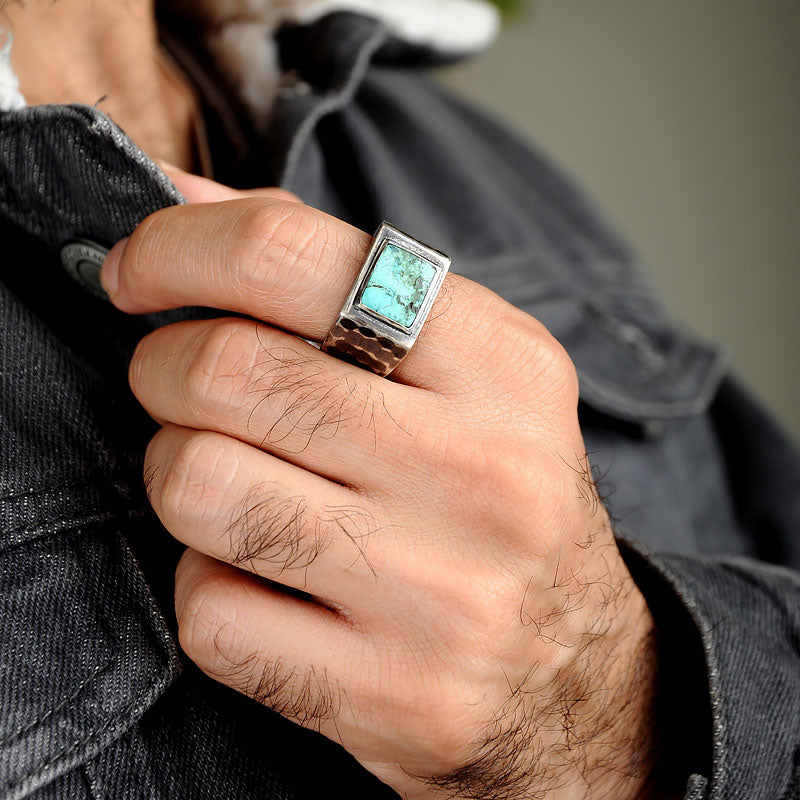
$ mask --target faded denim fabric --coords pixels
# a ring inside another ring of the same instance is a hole
[[[378,22],[356,14],[336,14],[279,35],[283,67],[312,87],[310,93],[283,92],[271,112],[265,138],[230,104],[204,60],[174,51],[205,93],[217,179],[240,187],[281,184],[310,203],[370,231],[384,218],[451,254],[454,270],[485,284],[543,321],[567,348],[579,371],[583,433],[619,526],[621,548],[661,630],[663,721],[681,756],[666,763],[692,800],[800,798],[800,537],[800,460],[788,440],[727,375],[725,355],[679,328],[654,297],[632,258],[571,183],[516,138],[430,81],[420,70],[438,56],[393,40]],[[0,791],[0,798],[243,798],[397,797],[336,746],[202,676],[178,651],[172,605],[172,575],[182,548],[162,528],[147,504],[141,473],[144,450],[156,427],[127,390],[127,365],[138,339],[160,324],[215,313],[194,308],[138,317],[125,316],[71,279],[59,260],[60,247],[85,238],[107,247],[128,234],[150,212],[182,200],[165,175],[98,109],[81,106],[47,106],[0,112]]]

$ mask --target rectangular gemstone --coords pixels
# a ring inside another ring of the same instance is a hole
[[[360,304],[407,328],[412,326],[436,273],[436,268],[428,261],[388,241],[381,251],[375,263],[359,300]]]

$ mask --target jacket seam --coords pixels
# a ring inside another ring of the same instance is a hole
[[[66,707],[68,704],[79,697],[93,681],[109,668],[113,662],[111,658],[98,667],[86,678],[80,683],[74,692],[59,703],[40,716],[0,740],[0,747],[9,744],[21,736],[29,732],[38,726],[54,714]]]
[[[61,530],[74,529],[87,525],[104,523],[117,519],[128,521],[145,518],[148,514],[146,509],[136,511],[132,510],[126,515],[121,515],[115,512],[106,512],[98,514],[63,518],[59,516],[37,522],[34,526],[23,525],[5,530],[4,535],[12,536],[26,530],[30,535],[21,540],[10,542],[6,545],[0,544],[0,553],[6,554],[26,545],[33,541]]]
[[[149,691],[152,687],[148,685],[145,689],[134,696],[131,701],[101,725],[79,740],[70,744],[13,781],[0,786],[2,790],[14,790],[27,780],[46,768],[52,766],[82,746],[99,737],[130,712]]]

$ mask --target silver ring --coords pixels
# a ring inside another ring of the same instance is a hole
[[[449,257],[384,222],[376,230],[371,249],[337,319],[321,346],[320,350],[385,377],[401,362],[416,340],[451,264]]]

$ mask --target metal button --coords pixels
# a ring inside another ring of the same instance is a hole
[[[277,91],[280,98],[285,99],[291,99],[299,97],[304,97],[313,93],[313,86],[303,79],[299,70],[294,69],[284,73],[281,79]]]
[[[60,255],[63,265],[72,278],[84,288],[99,298],[105,300],[109,298],[100,283],[99,277],[102,264],[109,249],[90,240],[81,239],[67,243],[61,248]]]

